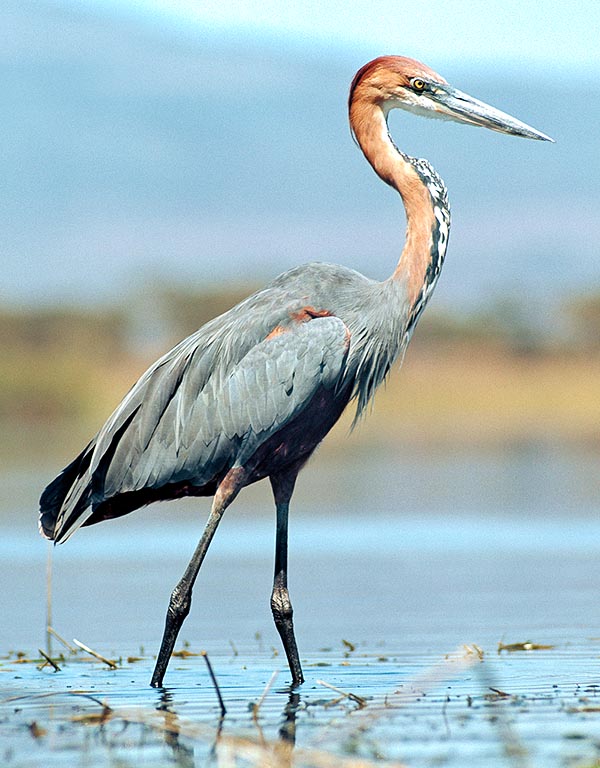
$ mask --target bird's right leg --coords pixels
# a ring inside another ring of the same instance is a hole
[[[243,485],[244,471],[240,467],[230,470],[218,487],[214,497],[210,514],[204,532],[188,565],[181,579],[171,594],[167,612],[164,632],[159,653],[150,685],[157,688],[162,687],[165,673],[175,645],[176,640],[182,625],[190,610],[193,586],[207,551],[220,521],[225,510],[233,500]]]

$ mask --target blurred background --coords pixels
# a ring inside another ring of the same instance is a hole
[[[555,137],[556,145],[528,141],[393,112],[389,124],[396,143],[410,154],[429,158],[448,185],[454,215],[450,246],[442,278],[414,337],[401,374],[394,372],[368,418],[350,435],[348,418],[336,428],[298,484],[297,514],[389,514],[420,519],[593,519],[598,510],[600,439],[600,262],[596,229],[600,207],[600,88],[598,84],[600,5],[590,0],[571,6],[552,0],[540,7],[512,0],[501,3],[393,2],[200,2],[168,0],[4,0],[0,6],[1,175],[2,179],[0,329],[1,516],[6,525],[5,556],[21,562],[19,589],[38,594],[26,558],[42,563],[45,547],[36,537],[37,499],[42,488],[89,439],[149,363],[181,338],[290,266],[309,260],[335,261],[382,279],[390,273],[402,247],[405,222],[399,198],[376,178],[349,136],[346,109],[348,85],[359,66],[381,53],[399,53],[423,60],[456,86]],[[268,489],[252,489],[235,504],[257,515],[271,513]],[[153,509],[112,524],[102,541],[116,540],[120,526],[142,526],[164,514]],[[181,505],[183,520],[197,515],[198,501]],[[23,593],[23,621],[33,605]]]

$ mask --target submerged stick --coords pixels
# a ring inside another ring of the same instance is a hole
[[[225,716],[227,711],[221,694],[219,686],[217,681],[211,664],[206,651],[201,651],[201,654],[204,658],[214,687],[216,692],[220,707],[221,711],[221,717]]]
[[[112,669],[118,669],[117,664],[98,653],[74,638],[73,643],[83,650],[96,658],[106,664]]]

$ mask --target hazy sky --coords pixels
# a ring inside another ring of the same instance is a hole
[[[142,15],[161,24],[206,25],[245,29],[251,33],[257,30],[343,45],[375,46],[380,51],[411,53],[429,59],[462,57],[481,60],[510,59],[563,69],[590,68],[600,63],[600,3],[596,0],[580,0],[576,3],[567,3],[562,0],[547,0],[543,3],[531,3],[520,0],[485,1],[445,0],[354,0],[350,2],[311,0],[285,3],[280,0],[240,0],[236,2],[225,0],[70,0],[77,5],[102,7],[112,13]]]
[[[435,300],[469,306],[477,298],[526,291],[527,296],[585,289],[600,284],[600,262],[590,228],[600,206],[599,57],[600,2],[580,2],[570,8],[546,1],[541,14],[527,2],[478,3],[363,0],[348,4],[303,0],[293,3],[193,0],[0,0],[0,89],[5,107],[0,125],[0,174],[7,191],[0,209],[0,258],[5,269],[0,301],[35,303],[71,300],[92,303],[141,292],[145,284],[172,280],[198,286],[225,279],[264,281],[296,264],[315,259],[345,264],[381,280],[389,273],[402,246],[405,224],[400,200],[374,176],[349,137],[346,106],[348,84],[357,68],[376,55],[392,52],[420,58],[461,88],[555,137],[557,144],[529,142],[455,124],[420,120],[399,112],[389,119],[393,137],[408,153],[430,159],[448,185],[453,209],[452,245]]]

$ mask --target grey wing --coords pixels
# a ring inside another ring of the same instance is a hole
[[[91,515],[95,506],[103,501],[103,491],[108,470],[120,464],[123,477],[129,470],[136,454],[142,456],[163,413],[179,387],[195,353],[199,352],[198,333],[182,342],[160,359],[142,375],[88,446],[44,491],[40,500],[40,530],[46,537],[63,542]],[[207,372],[215,355],[214,340],[209,337],[205,341],[200,361],[195,367],[198,382],[209,376]]]
[[[349,345],[349,332],[340,318],[326,317],[293,326],[285,332],[266,339],[255,345],[223,376],[212,378],[199,390],[193,365],[189,365],[158,419],[146,446],[127,447],[126,432],[105,475],[103,496],[185,481],[199,488],[210,481],[224,468],[243,463],[259,446],[292,419],[308,405],[319,387],[334,388],[341,378]],[[130,426],[135,429],[135,417]]]
[[[251,457],[258,447],[294,419],[308,406],[319,389],[333,390],[342,382],[350,341],[350,333],[345,324],[337,317],[323,317],[294,326],[280,335],[267,339],[252,349],[234,370],[222,390],[217,409],[225,433],[231,439],[242,439],[235,458],[235,465],[241,466]]]
[[[253,346],[237,361],[222,363],[232,342],[214,341],[200,349],[191,337],[149,369],[128,394],[88,448],[89,465],[72,486],[57,517],[55,530],[63,541],[89,518],[101,503],[119,494],[184,482],[197,487],[207,484],[226,468],[242,463],[261,445],[305,408],[320,387],[335,388],[342,378],[350,341],[349,330],[339,318],[328,316],[293,325],[280,334],[268,337]]]

